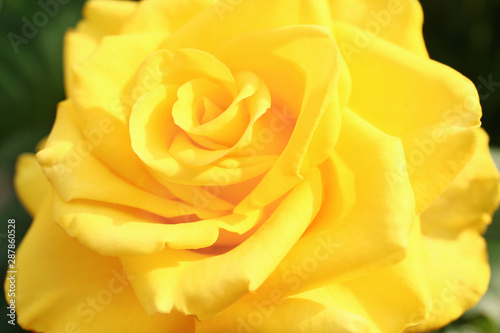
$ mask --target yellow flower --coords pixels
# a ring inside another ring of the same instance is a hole
[[[420,332],[447,324],[477,302],[488,286],[489,270],[482,235],[499,201],[498,173],[489,155],[486,134],[479,128],[481,111],[475,86],[457,72],[428,58],[421,33],[422,12],[417,0],[336,0],[153,0],[141,1],[87,1],[82,22],[65,37],[65,75],[67,99],[59,104],[55,126],[39,153],[19,157],[15,188],[35,220],[18,253],[16,302],[19,323],[26,329],[42,332],[197,332]]]

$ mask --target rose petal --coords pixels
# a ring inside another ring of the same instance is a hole
[[[94,150],[108,137],[114,135],[112,131],[96,131],[85,138],[80,133],[76,123],[75,114],[70,101],[66,101],[61,103],[53,130],[45,148],[37,154],[37,158],[45,174],[58,194],[65,200],[80,199],[101,201],[112,204],[122,205],[139,209],[165,217],[173,217],[196,213],[196,209],[184,205],[163,190],[163,196],[156,195],[138,188],[127,182],[108,169],[98,160],[93,155]]]
[[[167,249],[155,255],[131,258],[124,256],[121,260],[128,274],[136,277],[132,283],[142,305],[148,313],[168,313],[174,308],[185,314],[193,314],[202,320],[212,317],[250,291],[256,290],[265,280],[295,243],[314,217],[321,203],[321,184],[319,172],[315,171],[288,194],[281,204],[254,235],[232,250],[217,256],[206,256],[186,251],[174,251]],[[290,219],[294,220],[293,224],[289,223]]]
[[[422,33],[423,14],[420,2],[413,0],[331,0],[329,1],[333,25],[337,22],[344,22],[355,26],[363,30],[358,32],[356,38],[356,44],[352,45],[345,45],[348,50],[355,53],[361,52],[364,47],[369,44],[374,36],[378,36],[407,49],[417,54],[427,58],[428,57]],[[340,47],[342,51],[344,46],[340,41]]]
[[[485,239],[476,230],[468,229],[451,238],[437,237],[424,235],[423,240],[427,278],[432,297],[431,308],[427,320],[410,332],[430,331],[442,327],[461,316],[464,312],[476,304],[486,291],[490,278],[490,269],[487,256]]]
[[[422,247],[420,235],[420,225],[417,218],[413,225],[409,239],[407,251],[405,259],[399,263],[382,269],[376,270],[357,279],[347,281],[341,284],[318,289],[311,291],[314,298],[325,305],[332,304],[338,306],[339,301],[344,304],[342,308],[367,319],[370,328],[369,332],[383,333],[388,332],[401,332],[422,322],[427,315],[430,308],[431,299],[428,286],[425,279],[425,273],[422,255]]]
[[[276,162],[251,194],[240,203],[237,209],[245,210],[263,206],[280,197],[300,181],[308,170],[325,160],[332,151],[338,136],[340,125],[340,110],[338,97],[336,90],[339,74],[337,51],[336,47],[326,28],[315,26],[295,26],[282,28],[256,31],[236,37],[222,45],[215,54],[234,72],[248,70],[258,75],[267,85],[273,100],[286,101],[286,105],[283,105],[285,116],[298,115],[293,132],[286,147]],[[289,126],[293,124],[288,118]]]
[[[127,34],[159,32],[170,33],[178,29],[211,5],[216,0],[171,0],[167,1],[161,0],[150,0],[146,1],[141,1],[138,6],[132,17],[128,19],[121,32]]]
[[[402,332],[407,328],[419,323],[426,317],[430,302],[430,296],[426,282],[420,241],[420,227],[417,219],[413,226],[406,258],[396,265],[374,271],[360,278],[333,285],[323,286],[313,290],[288,297],[284,297],[290,281],[283,275],[282,284],[271,290],[264,292],[259,289],[255,294],[249,294],[225,310],[216,318],[196,324],[197,332],[203,333],[231,331],[263,333],[268,332],[290,332],[290,326],[296,332],[366,332],[375,333]],[[315,266],[309,266],[312,270],[304,271],[300,274],[310,274]]]
[[[78,243],[51,221],[51,200],[47,199],[43,204],[16,254],[16,291],[15,302],[19,323],[23,328],[39,332],[66,332],[80,330],[84,332],[109,332],[114,331],[129,333],[141,331],[154,332],[188,332],[194,330],[194,322],[192,318],[173,313],[168,316],[149,316],[141,308],[126,276],[117,259],[99,255]],[[8,290],[8,279],[4,287]]]
[[[342,129],[334,157],[328,160],[321,168],[325,193],[325,204],[307,232],[297,243],[262,287],[266,292],[279,287],[287,295],[314,288],[322,285],[354,278],[393,264],[402,260],[407,252],[408,235],[413,225],[414,215],[414,199],[408,176],[402,181],[395,183],[390,182],[384,175],[398,170],[398,162],[404,154],[400,140],[384,134],[351,111],[346,111],[343,115]],[[296,271],[309,264],[312,259],[316,260],[318,268],[307,274],[307,278],[295,283]],[[283,287],[283,278],[288,281]]]
[[[69,235],[78,239],[81,243],[102,255],[109,256],[139,256],[159,252],[167,246],[174,249],[196,249],[208,247],[215,243],[219,235],[219,229],[224,229],[230,232],[241,234],[245,233],[259,222],[262,213],[258,210],[242,214],[232,214],[194,221],[179,221],[182,223],[174,223],[146,212],[123,207],[85,200],[73,200],[67,203],[55,194],[54,199],[53,218]]]
[[[74,65],[85,59],[93,53],[97,48],[103,37],[117,34],[124,24],[138,7],[138,3],[129,1],[89,1],[84,4],[83,13],[84,20],[80,21],[76,28],[68,31],[64,39],[64,68],[66,96],[70,97],[72,88],[72,69]]]
[[[499,173],[492,159],[489,151],[487,134],[481,128],[479,135],[479,145],[473,157],[466,167],[448,187],[445,192],[422,213],[422,232],[424,236],[424,250],[426,262],[426,271],[433,299],[430,316],[426,322],[415,330],[431,330],[442,326],[454,320],[471,307],[476,304],[487,288],[490,276],[490,272],[486,250],[486,244],[481,234],[491,221],[492,214],[498,206],[500,199]]]
[[[369,333],[368,325],[365,319],[360,316],[333,305],[326,306],[319,302],[315,301],[313,297],[292,297],[285,300],[277,299],[279,303],[274,303],[269,299],[251,293],[232,306],[225,310],[218,317],[202,322],[196,321],[196,333],[242,332],[263,333],[289,333],[292,327],[294,333],[328,332],[343,333]],[[280,289],[275,289],[275,296],[279,297]]]
[[[233,37],[255,30],[298,25],[321,25],[327,27],[331,26],[331,19],[329,13],[329,7],[327,1],[279,0],[271,2],[264,0],[254,0],[252,1],[217,1],[170,36],[167,43],[168,49],[195,48],[212,53],[222,44]],[[203,31],[204,38],[199,37],[199,31]]]
[[[169,149],[172,144],[172,138],[179,130],[175,128],[170,110],[176,95],[176,86],[160,86],[145,94],[136,104],[130,118],[130,134],[134,150],[157,180],[169,189],[176,184],[203,186],[224,186],[244,181],[257,176],[268,170],[277,158],[269,155],[256,158],[242,158],[238,160],[233,158],[223,159],[206,165],[193,165],[185,164],[175,159],[180,139],[174,140],[173,152],[171,156]],[[184,152],[184,159],[189,154],[196,154],[200,158],[204,157],[209,161],[216,157],[221,157],[229,151],[208,151],[192,146],[188,152]],[[224,163],[230,159],[232,163]]]
[[[421,211],[431,202],[439,196],[446,187],[457,175],[471,158],[476,146],[476,128],[480,125],[481,109],[475,87],[468,79],[445,65],[426,59],[375,36],[369,45],[358,54],[352,55],[349,67],[353,85],[349,106],[356,113],[387,134],[402,138],[406,160],[399,163],[402,170],[405,163],[409,173],[417,204],[417,211]],[[338,40],[354,43],[358,29],[337,23],[335,31]],[[395,183],[400,179],[400,173],[394,173],[391,178]]]
[[[87,60],[74,67],[72,101],[75,107],[77,118],[83,133],[98,129],[103,120],[110,122],[114,129],[112,135],[104,137],[101,143],[94,148],[93,154],[111,170],[124,179],[141,188],[153,191],[159,185],[153,185],[156,181],[149,174],[131,148],[127,119],[128,114],[127,105],[127,92],[135,73],[145,59],[153,52],[157,50],[165,35],[121,35],[105,37],[98,48]],[[131,49],[130,45],[135,45]],[[109,59],[114,59],[110,63]]]
[[[448,236],[462,232],[465,228],[471,228],[483,233],[491,221],[493,213],[498,206],[500,199],[499,180],[499,173],[490,153],[488,144],[489,138],[484,129],[479,129],[479,142],[475,154],[468,164],[448,187],[444,193],[422,212],[422,225],[423,233],[427,235],[441,235]]]
[[[16,193],[23,205],[30,214],[31,216],[35,216],[39,209],[43,201],[43,199],[50,190],[50,184],[45,177],[40,166],[36,160],[35,155],[26,153],[19,156],[16,164],[16,168],[14,182]]]

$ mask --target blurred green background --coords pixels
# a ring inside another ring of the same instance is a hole
[[[35,0],[0,0],[0,219],[0,277],[3,281],[6,270],[7,239],[6,235],[8,218],[15,218],[18,244],[30,223],[30,218],[16,199],[12,186],[12,179],[15,161],[19,153],[33,151],[37,142],[49,133],[53,122],[57,103],[64,99],[62,80],[62,40],[64,32],[78,21],[84,0],[73,0],[60,6],[58,14],[49,18],[44,26],[26,44],[20,43],[16,54],[7,37],[11,31],[19,35],[24,24],[23,17],[30,18],[41,9]],[[431,58],[453,67],[471,79],[478,87],[484,112],[483,125],[490,135],[492,146],[500,147],[500,0],[421,0],[425,15],[424,34]],[[439,331],[449,333],[495,333],[500,331],[500,214],[497,214],[486,235],[488,242],[493,274],[488,292],[480,304],[454,323]],[[2,314],[0,322],[0,331],[6,333],[25,332],[21,329],[7,324],[6,304],[2,297]],[[500,150],[493,148],[494,157],[500,166]]]

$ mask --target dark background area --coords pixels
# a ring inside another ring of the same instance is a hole
[[[65,30],[75,25],[81,16],[80,11],[85,0],[72,0],[59,8],[58,13],[49,19],[26,44],[22,43],[18,46],[19,52],[15,52],[8,38],[10,32],[20,35],[26,19],[32,22],[33,16],[42,9],[35,0],[0,0],[0,218],[0,277],[3,281],[6,271],[7,219],[16,218],[16,237],[18,246],[31,220],[16,198],[12,186],[12,179],[16,157],[21,153],[33,151],[37,142],[49,133],[54,120],[57,103],[64,99],[62,80],[62,41]],[[471,79],[476,85],[482,97],[481,101],[483,108],[483,125],[490,135],[492,145],[500,148],[500,0],[421,0],[425,15],[424,34],[431,58],[451,66]],[[493,276],[489,291],[481,303],[456,322],[440,332],[450,333],[494,333],[499,332],[500,308],[500,258],[500,217],[498,213],[496,219],[486,234],[492,266]],[[2,298],[1,303],[0,331],[6,333],[25,332],[19,328],[7,324],[6,303]],[[494,82],[486,88],[484,82]]]

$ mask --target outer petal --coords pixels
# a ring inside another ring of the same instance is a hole
[[[482,127],[479,131],[479,143],[473,158],[459,175],[448,187],[445,192],[422,213],[422,230],[425,235],[448,235],[452,233],[457,234],[469,227],[473,228],[480,233],[484,232],[487,226],[491,222],[492,214],[498,206],[500,199],[499,180],[499,173],[489,151],[488,143],[489,139]]]
[[[32,154],[23,154],[19,156],[16,166],[16,174],[14,180],[14,184],[18,197],[31,216],[35,216],[43,201],[50,189],[50,184],[45,177],[40,166],[37,162],[35,156]]]
[[[136,277],[132,283],[141,302],[148,313],[168,313],[174,308],[185,314],[195,314],[201,321],[214,316],[250,291],[256,290],[270,274],[302,234],[314,217],[321,204],[322,194],[321,182],[318,170],[313,170],[303,182],[293,189],[257,232],[237,247],[221,255],[208,257],[188,251],[174,251],[167,249],[155,255],[132,258],[120,258],[128,274]],[[294,223],[289,222],[293,219]]]
[[[109,132],[96,132],[85,139],[79,132],[70,100],[61,103],[55,125],[46,146],[37,156],[56,193],[54,197],[54,220],[71,235],[87,246],[103,255],[130,255],[147,254],[160,251],[167,244],[173,248],[200,248],[210,246],[217,240],[220,228],[239,234],[245,233],[258,223],[262,211],[256,210],[242,214],[230,214],[230,211],[212,213],[186,204],[181,201],[143,191],[122,179],[108,169],[92,155],[93,150],[101,143]],[[210,219],[192,222],[193,214]]]
[[[422,256],[422,247],[419,221],[416,217],[409,237],[406,256],[404,260],[397,264],[383,269],[377,270],[358,279],[348,281],[342,284],[349,292],[354,301],[351,308],[353,312],[366,318],[370,327],[370,332],[385,333],[398,333],[419,323],[427,316],[430,306],[430,294],[425,275],[425,268]],[[330,294],[326,301],[335,303],[336,293],[337,288],[334,286],[325,288],[330,290]],[[325,297],[325,293],[320,293],[321,297]]]
[[[490,278],[490,269],[486,249],[486,243],[482,236],[472,229],[467,229],[454,237],[446,239],[442,237],[424,236],[424,251],[426,259],[426,269],[429,287],[432,295],[432,306],[429,317],[425,322],[415,328],[412,332],[428,331],[442,327],[456,319],[479,301],[486,291]]]
[[[99,47],[87,60],[74,67],[73,72],[72,101],[75,107],[77,117],[82,129],[82,133],[89,133],[99,128],[100,124],[103,120],[110,121],[114,130],[112,135],[103,137],[102,142],[94,147],[93,154],[98,158],[111,170],[129,182],[141,188],[151,191],[159,187],[153,177],[149,174],[131,148],[127,119],[128,114],[127,103],[127,92],[137,70],[145,59],[158,48],[165,35],[139,34],[141,35],[131,35],[109,36],[104,38]],[[131,49],[130,45],[135,45]]]
[[[352,54],[348,63],[352,81],[352,94],[348,106],[356,113],[387,134],[401,138],[405,151],[405,161],[399,162],[400,172],[385,175],[391,181],[396,183],[408,169],[419,213],[443,192],[446,187],[458,174],[471,158],[476,146],[477,127],[480,125],[481,109],[475,86],[466,78],[449,67],[419,56],[375,36],[368,45],[358,53]],[[335,31],[343,55],[347,58],[345,49],[342,43],[355,43],[359,30],[351,26],[336,24]]]
[[[233,214],[195,221],[174,220],[174,224],[150,213],[125,207],[84,200],[73,200],[67,203],[54,194],[54,219],[69,235],[78,239],[82,244],[103,255],[116,256],[133,256],[149,254],[159,252],[167,246],[176,249],[195,249],[204,248],[212,245],[217,241],[220,228],[239,235],[244,234],[259,222],[261,211],[257,210],[243,214]]]
[[[358,33],[356,47],[361,50],[369,44],[374,36],[378,36],[401,46],[417,54],[427,57],[427,53],[424,42],[422,33],[423,15],[420,3],[416,0],[329,0],[331,13],[333,22],[343,22],[354,25],[363,30]]]
[[[74,65],[87,58],[97,47],[104,36],[113,35],[118,34],[122,26],[128,19],[138,6],[138,3],[130,1],[89,1],[85,3],[83,11],[84,19],[78,24],[76,28],[67,32],[64,42],[64,67],[66,95],[69,97],[71,93],[72,77],[72,69]]]
[[[58,194],[66,201],[74,199],[94,200],[137,208],[165,217],[172,217],[194,213],[195,211],[184,206],[180,201],[172,199],[164,189],[162,195],[155,195],[134,186],[127,182],[105,167],[93,154],[94,150],[105,140],[114,135],[114,127],[102,126],[90,132],[85,136],[80,134],[80,130],[76,122],[75,115],[71,101],[65,101],[60,104],[55,124],[45,148],[38,153],[37,157],[47,177]],[[111,120],[106,123],[111,125]]]
[[[263,333],[333,333],[370,333],[366,319],[354,313],[341,308],[344,298],[338,301],[338,294],[336,295],[337,301],[335,305],[331,304],[325,305],[310,294],[281,299],[282,293],[280,289],[275,289],[272,298],[267,298],[257,294],[248,295],[235,304],[224,311],[216,318],[202,322],[196,321],[196,333],[242,332]],[[327,293],[327,290],[318,291],[315,296],[319,296],[320,292]]]
[[[440,327],[455,319],[468,309],[477,303],[487,289],[490,275],[485,241],[481,235],[491,220],[492,213],[497,209],[500,200],[499,175],[488,149],[488,138],[485,132],[480,129],[480,142],[473,158],[466,167],[439,198],[428,207],[422,214],[422,230],[424,237],[424,246],[426,261],[426,270],[433,299],[433,306],[429,319],[415,330],[428,330]]]
[[[161,0],[150,0],[141,2],[131,18],[127,20],[122,29],[122,33],[139,33],[152,32],[171,33],[184,25],[201,12],[215,2],[215,0],[171,0],[167,1]]]
[[[43,333],[70,332],[121,332],[125,333],[148,332],[192,332],[194,324],[193,319],[177,314],[166,316],[148,316],[140,306],[118,261],[112,258],[99,256],[81,245],[69,236],[51,221],[50,199],[44,203],[17,253],[17,272],[16,279],[17,293],[15,298],[18,315],[18,321],[23,328]]]
[[[321,25],[327,28],[331,26],[328,4],[324,1],[296,0],[279,0],[275,1],[259,0],[251,1],[218,1],[208,8],[170,36],[166,44],[171,49],[191,47],[211,52],[225,41],[233,37],[252,31],[262,29],[296,25]],[[198,37],[201,30],[204,34],[204,38]]]
[[[412,228],[414,216],[414,198],[408,176],[404,181],[392,183],[383,177],[384,173],[395,172],[398,167],[397,162],[404,156],[400,140],[382,133],[365,121],[349,111],[344,113],[342,129],[334,156],[322,165],[321,169],[325,191],[324,205],[308,231],[297,243],[262,287],[266,292],[279,287],[288,295],[336,282],[364,275],[371,271],[400,261],[404,258],[407,246],[409,232]],[[318,268],[307,272],[314,263]]]
[[[333,332],[372,333],[401,333],[407,328],[419,323],[425,318],[430,302],[430,297],[423,268],[418,218],[413,227],[408,246],[408,256],[399,264],[375,271],[362,277],[339,284],[330,285],[288,297],[283,297],[287,292],[283,285],[277,287],[264,293],[259,290],[257,294],[249,295],[222,312],[217,318],[196,324],[196,333],[212,333],[224,331],[251,332],[257,333],[280,332],[329,333]],[[312,273],[318,266],[309,265],[308,273]]]

